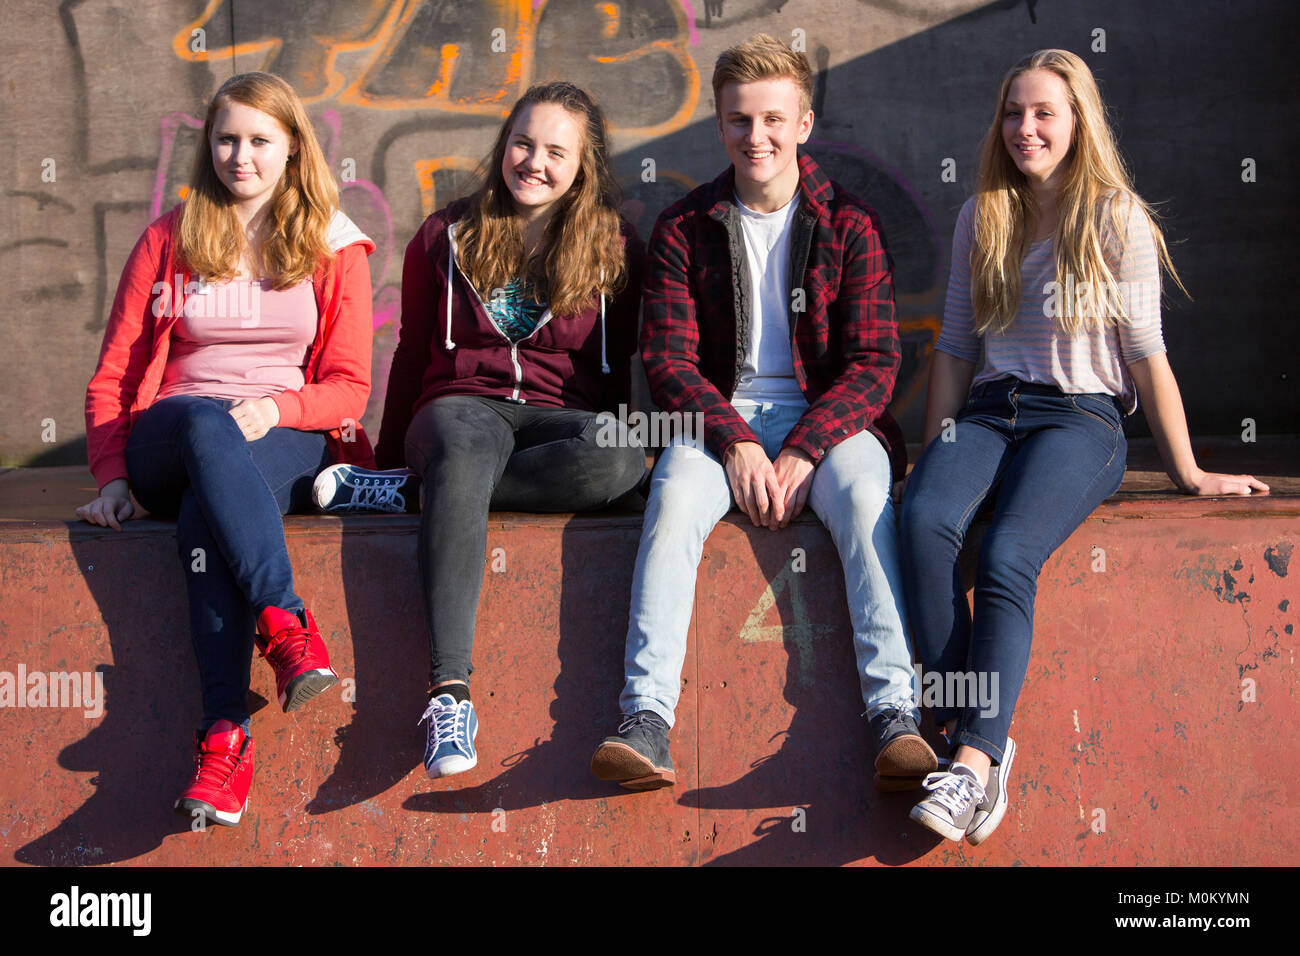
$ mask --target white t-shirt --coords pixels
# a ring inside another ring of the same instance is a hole
[[[770,403],[807,406],[794,373],[791,339],[789,274],[792,225],[799,203],[797,194],[783,208],[771,213],[754,212],[735,198],[741,217],[742,231],[750,277],[750,322],[748,346],[733,396],[733,403]]]

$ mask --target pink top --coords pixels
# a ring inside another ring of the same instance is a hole
[[[199,395],[227,399],[253,399],[304,388],[304,365],[318,325],[318,309],[310,280],[280,291],[272,290],[269,280],[242,280],[204,285],[184,299],[184,311],[171,330],[172,340],[157,399],[180,395]]]

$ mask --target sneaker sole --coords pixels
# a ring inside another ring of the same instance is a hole
[[[913,734],[905,734],[894,739],[880,752],[875,761],[875,769],[881,777],[922,777],[938,769],[938,761],[933,751],[921,737]]]
[[[627,789],[635,791],[645,791],[674,786],[676,781],[674,770],[667,768],[657,768],[646,758],[629,745],[613,742],[606,742],[599,747],[593,756],[591,763],[591,771],[598,779],[615,782]]]
[[[278,698],[284,712],[288,713],[299,709],[312,699],[335,685],[339,682],[337,675],[332,669],[318,669],[305,672],[294,679]]]
[[[472,759],[457,755],[449,757],[445,757],[425,767],[429,779],[437,779],[469,771],[477,766],[477,754]]]
[[[960,842],[965,835],[965,831],[953,825],[941,817],[932,813],[922,806],[917,804],[911,811],[909,815],[910,819],[921,824],[933,832],[955,842]]]
[[[979,845],[993,833],[1005,815],[1008,806],[1007,783],[1014,760],[1016,749],[1014,741],[1008,737],[998,778],[999,793],[995,801],[994,810],[976,826],[972,826],[965,836],[970,845]]]
[[[247,800],[238,812],[219,811],[209,803],[193,798],[181,798],[175,802],[174,809],[177,814],[193,819],[196,811],[202,813],[207,822],[225,826],[237,826],[247,806]]]

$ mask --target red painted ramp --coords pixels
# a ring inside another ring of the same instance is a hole
[[[0,707],[0,860],[13,864],[891,864],[1285,864],[1300,859],[1294,723],[1298,699],[1294,659],[1300,502],[1277,497],[1247,501],[1123,501],[1105,504],[1051,559],[1041,578],[1036,645],[1012,731],[1019,744],[1009,815],[983,848],[942,843],[906,818],[915,795],[871,791],[871,747],[857,692],[840,572],[827,534],[811,519],[775,535],[726,520],[707,543],[673,748],[680,783],[668,791],[630,795],[589,777],[591,749],[615,726],[630,578],[641,518],[493,516],[476,654],[475,697],[482,723],[478,769],[436,784],[423,776],[421,714],[427,659],[414,566],[415,520],[408,518],[288,518],[288,543],[300,585],[325,633],[344,686],[296,715],[280,714],[269,667],[255,660],[253,692],[265,702],[252,723],[259,754],[250,809],[239,828],[196,833],[169,809],[190,768],[189,739],[199,703],[174,540],[169,525],[135,521],[121,534],[44,520],[0,523],[0,672],[101,672],[107,705],[98,717],[79,707]],[[791,566],[794,549],[803,549],[804,570]]]

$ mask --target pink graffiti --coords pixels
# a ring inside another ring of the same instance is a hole
[[[150,210],[151,220],[159,217],[162,213],[167,174],[171,163],[172,155],[179,130],[183,127],[197,130],[202,128],[203,122],[183,112],[173,112],[164,115],[160,122],[160,154],[151,197]]]

